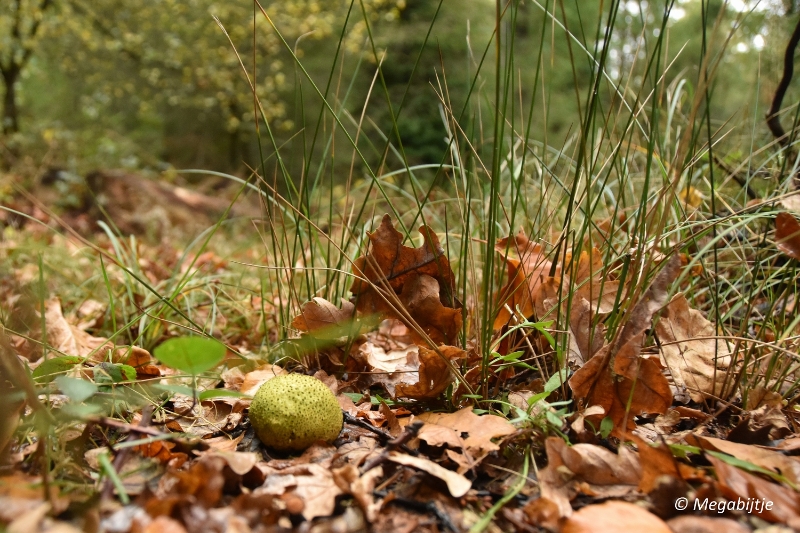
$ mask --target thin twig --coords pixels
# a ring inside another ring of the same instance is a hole
[[[131,431],[125,440],[131,440],[135,439],[135,432],[142,430],[150,425],[153,413],[153,406],[147,405],[142,410],[142,417],[139,423],[139,427],[135,431]],[[123,448],[116,455],[112,464],[113,469],[117,472],[120,472],[130,453],[131,448]],[[105,481],[101,498],[104,501],[110,499],[113,493],[114,486],[113,481],[109,475]]]

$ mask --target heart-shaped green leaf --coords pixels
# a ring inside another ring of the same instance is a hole
[[[167,340],[154,350],[155,357],[168,367],[193,375],[197,375],[214,367],[225,357],[226,347],[216,340],[202,337],[181,337]]]

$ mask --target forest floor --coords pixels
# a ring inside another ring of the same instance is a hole
[[[656,275],[635,284],[609,272],[600,250],[588,246],[575,258],[556,259],[523,232],[497,240],[497,313],[484,312],[474,301],[460,301],[448,234],[423,226],[409,243],[392,216],[377,214],[367,229],[368,244],[341,269],[354,277],[341,298],[332,301],[271,281],[274,269],[299,278],[314,272],[302,260],[283,267],[272,259],[283,244],[252,228],[260,208],[237,203],[229,223],[217,224],[228,203],[218,196],[162,185],[132,175],[106,173],[102,204],[77,201],[70,207],[55,207],[66,197],[51,184],[28,194],[15,187],[0,203],[0,406],[0,527],[11,533],[88,531],[124,532],[419,531],[683,532],[800,531],[800,439],[796,389],[797,349],[749,326],[727,336],[680,292],[705,271],[684,254],[652,252],[641,261],[658,266]],[[337,399],[345,420],[337,439],[290,453],[266,447],[258,439],[247,415],[254,393],[267,381],[290,372],[318,378]],[[800,223],[784,211],[766,243],[788,265],[800,258]],[[794,315],[794,288],[779,304],[781,313]],[[755,298],[750,304],[767,315],[777,304]],[[491,343],[481,344],[484,321],[493,323]],[[753,372],[762,376],[761,386],[742,385]],[[564,332],[555,329],[554,315],[563,316]]]

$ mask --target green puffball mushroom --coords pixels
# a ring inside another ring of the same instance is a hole
[[[322,382],[313,377],[297,374],[289,374],[274,377],[262,385],[256,393],[249,409],[249,417],[259,439],[270,448],[282,451],[302,451],[317,441],[334,442],[343,427],[343,414],[336,397]]]

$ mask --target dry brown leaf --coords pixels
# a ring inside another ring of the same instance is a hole
[[[374,502],[373,491],[376,484],[383,476],[383,469],[379,466],[373,468],[361,475],[360,475],[357,467],[351,463],[342,467],[333,469],[333,476],[335,481],[341,490],[352,495],[367,518],[369,522],[374,522],[381,507],[381,502]]]
[[[585,405],[600,405],[605,409],[605,415],[611,418],[614,424],[612,435],[620,437],[635,427],[633,415],[665,413],[672,403],[672,394],[668,382],[662,373],[660,363],[654,358],[640,355],[644,335],[650,324],[654,313],[663,306],[666,301],[668,284],[675,278],[680,267],[680,258],[674,253],[651,285],[632,309],[627,321],[613,344],[605,346],[570,378],[569,384],[576,397],[585,399]],[[602,416],[597,416],[589,419],[597,428]]]
[[[359,347],[360,355],[364,356],[367,362],[374,370],[392,373],[401,370],[407,369],[409,364],[409,356],[413,353],[418,353],[418,347],[414,344],[401,349],[387,351],[382,347],[368,341]]]
[[[750,533],[751,530],[733,519],[713,517],[686,515],[682,515],[668,520],[667,523],[673,533],[718,533],[722,532],[729,533]]]
[[[144,528],[144,533],[185,533],[187,531],[181,523],[174,519],[166,516],[158,516]]]
[[[419,365],[417,373],[409,373],[404,383],[398,383],[395,388],[396,397],[403,397],[415,399],[434,399],[442,393],[454,379],[445,359],[452,362],[462,358],[466,355],[465,350],[452,346],[439,346],[437,350],[420,347],[418,357]]]
[[[460,309],[447,306],[443,304],[440,298],[440,288],[439,281],[432,276],[421,274],[410,276],[403,286],[400,296],[400,302],[417,323],[434,342],[451,344],[455,342],[462,326],[462,313]],[[411,333],[414,338],[416,333],[412,328]],[[421,336],[418,341],[422,340]]]
[[[499,240],[495,246],[495,250],[501,254],[507,265],[508,273],[508,282],[499,292],[497,301],[499,305],[499,310],[494,322],[494,329],[498,330],[507,324],[518,310],[523,316],[528,317],[534,314],[534,302],[538,297],[542,285],[549,274],[552,264],[546,257],[543,248],[537,243],[531,242],[522,230],[513,239],[509,237]]]
[[[371,245],[368,254],[359,258],[353,263],[356,280],[350,288],[355,297],[357,312],[369,315],[379,315],[382,319],[393,318],[406,322],[406,317],[396,309],[400,306],[405,307],[413,320],[437,343],[453,344],[462,326],[460,305],[455,298],[455,285],[453,272],[436,235],[429,227],[423,225],[419,230],[424,238],[424,244],[417,249],[403,246],[403,235],[394,228],[389,215],[385,215],[379,228],[368,235]],[[411,324],[407,324],[418,338]]]
[[[560,511],[560,517],[569,516],[569,501],[579,493],[597,497],[616,497],[625,495],[635,491],[640,480],[641,470],[637,454],[626,447],[621,447],[617,455],[606,449],[592,444],[578,444],[570,446],[558,437],[549,437],[546,442],[548,466],[540,472],[541,496],[553,502]]]
[[[314,297],[312,300],[302,305],[300,314],[293,319],[291,326],[300,331],[310,333],[324,333],[325,329],[332,328],[346,324],[355,317],[355,306],[349,301],[342,299],[342,304],[341,308],[337,308],[334,304],[320,297]],[[334,332],[334,336],[341,336],[339,332]]]
[[[399,464],[416,468],[434,476],[445,482],[451,495],[458,498],[466,494],[471,487],[472,482],[462,475],[447,469],[429,460],[422,457],[415,457],[395,451],[390,451],[386,459]]]
[[[800,259],[800,224],[794,216],[785,212],[781,212],[776,217],[775,221],[776,227],[775,238],[778,249],[793,258]]]
[[[638,484],[639,490],[645,493],[649,493],[657,487],[660,478],[664,476],[669,476],[678,479],[682,481],[679,465],[668,446],[661,442],[654,446],[646,442],[642,439],[633,435],[632,437],[638,448],[641,467],[641,477]]]
[[[117,347],[106,338],[96,337],[69,323],[63,314],[60,300],[56,298],[51,298],[45,302],[45,318],[48,342],[57,351],[67,355],[82,357],[90,356],[88,361],[97,363],[109,361],[109,351],[111,355],[110,362],[127,364],[135,368],[140,368],[149,364],[152,359],[148,351],[138,347]]]
[[[584,299],[590,303],[593,313],[605,316],[614,311],[614,305],[620,282],[616,281],[603,279],[602,274],[605,270],[604,255],[599,249],[593,247],[589,252],[585,250],[581,252],[575,272],[569,277],[577,288],[575,295],[578,299]],[[566,263],[569,264],[569,258]]]
[[[725,339],[714,339],[715,333],[714,325],[698,311],[691,308],[683,294],[678,294],[666,306],[656,327],[660,342],[662,360],[669,370],[677,388],[686,388],[693,401],[700,402],[704,399],[722,396],[725,379],[732,360],[732,348]]]
[[[705,437],[693,434],[687,436],[686,441],[700,447],[705,450],[711,450],[721,452],[782,475],[796,486],[800,485],[800,459],[782,454],[783,453],[745,444],[738,443],[711,437]]]
[[[266,381],[280,375],[288,373],[282,368],[276,365],[267,364],[262,366],[255,370],[247,373],[244,377],[239,389],[240,392],[248,396],[254,396],[262,384],[263,385]]]
[[[620,533],[625,532],[672,533],[667,524],[659,518],[641,507],[630,503],[618,501],[610,501],[585,507],[576,512],[566,520],[560,533]]]
[[[429,445],[436,446],[446,445],[460,448],[469,453],[474,462],[478,463],[489,453],[499,450],[499,446],[492,440],[509,435],[516,431],[513,425],[503,418],[492,415],[479,416],[474,413],[471,407],[466,407],[454,413],[437,413],[429,412],[419,415],[416,419],[425,422],[418,435],[420,439],[425,440]]]
[[[718,481],[718,485],[724,496],[730,500],[747,499],[752,498],[772,502],[771,509],[753,509],[752,514],[757,515],[767,521],[785,524],[795,529],[800,529],[800,495],[790,489],[784,487],[743,471],[707,454],[707,459],[713,464]]]
[[[573,366],[580,367],[604,346],[605,328],[602,324],[592,326],[593,312],[589,301],[576,295],[570,314],[569,333],[568,360]]]
[[[299,497],[302,501],[302,515],[307,520],[312,520],[317,517],[331,515],[334,511],[336,497],[344,493],[337,484],[331,470],[318,463],[306,463],[280,470],[268,470],[265,484],[254,492],[260,494],[266,494],[279,496],[289,494]]]

